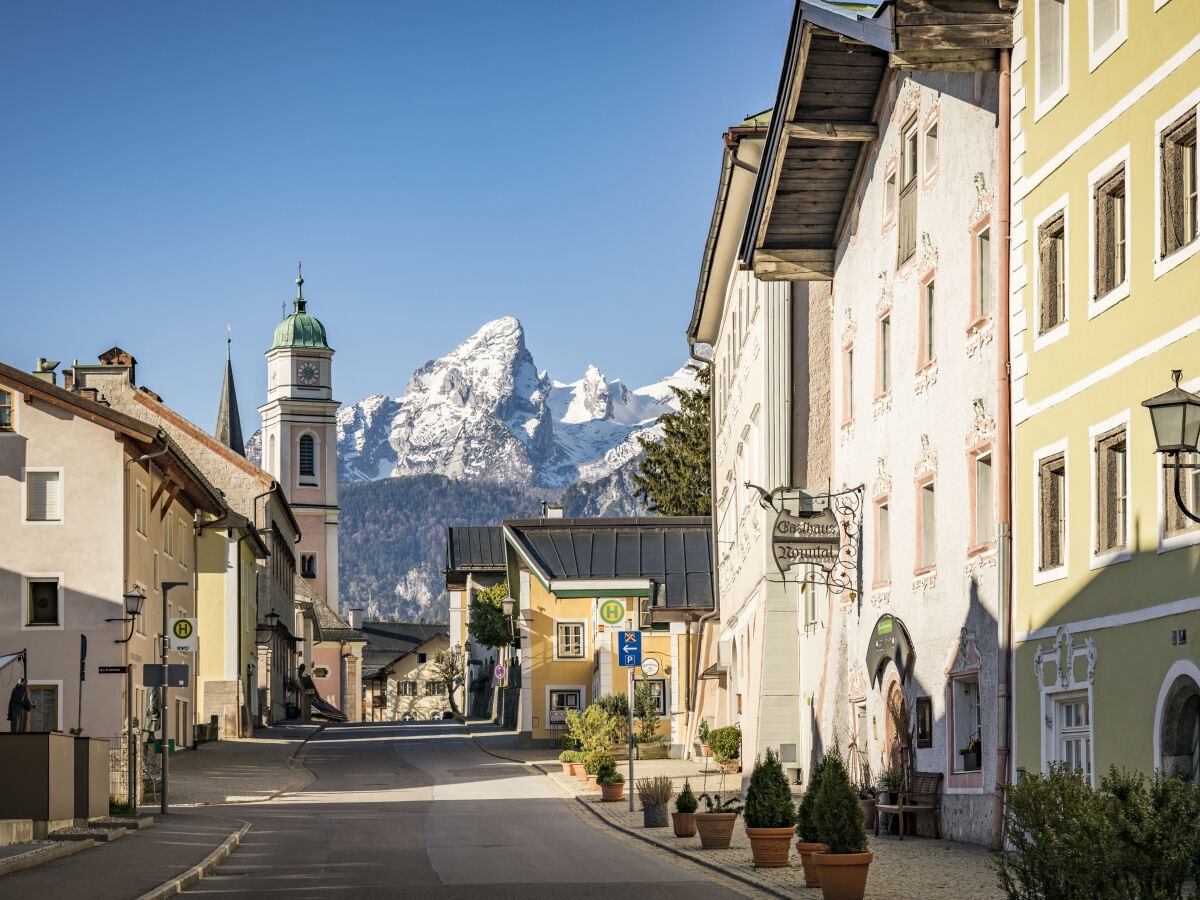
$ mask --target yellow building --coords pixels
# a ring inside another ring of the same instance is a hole
[[[514,599],[520,648],[518,729],[524,745],[546,744],[563,732],[567,711],[584,707],[607,693],[627,694],[632,670],[635,684],[644,680],[659,699],[660,735],[670,741],[673,755],[680,755],[696,691],[698,618],[713,611],[710,520],[700,517],[653,517],[632,519],[562,519],[509,520],[504,523],[509,589]],[[640,633],[642,667],[624,666],[621,634]]]
[[[1016,765],[1035,772],[1060,759],[1096,778],[1114,764],[1146,770],[1183,766],[1196,777],[1200,672],[1195,648],[1200,527],[1178,511],[1172,471],[1163,468],[1143,401],[1169,389],[1171,369],[1183,369],[1183,388],[1200,387],[1200,323],[1194,299],[1198,276],[1196,134],[1200,86],[1200,6],[1187,0],[1022,0],[1017,13],[1012,77],[1013,121],[1011,298],[1014,449],[1014,697]],[[1187,506],[1200,506],[1200,483],[1187,471],[1182,492]]]

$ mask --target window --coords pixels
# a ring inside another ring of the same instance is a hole
[[[919,525],[918,570],[932,569],[936,563],[935,544],[936,540],[935,519],[935,486],[932,480],[919,486]]]
[[[165,554],[169,557],[173,557],[173,533],[174,515],[170,513],[163,523],[163,549]]]
[[[974,460],[973,486],[974,490],[974,544],[978,546],[987,544],[995,540],[995,515],[993,497],[993,462],[992,455],[990,451],[977,455]]]
[[[428,655],[422,652],[417,654],[418,660],[418,664],[421,665],[427,662]]]
[[[884,584],[889,583],[891,578],[890,555],[890,507],[888,501],[884,500],[876,505],[876,545],[875,580],[876,584]]]
[[[425,681],[425,696],[438,696],[446,694],[446,683],[442,681]]]
[[[1066,0],[1037,0],[1037,97],[1039,104],[1049,105],[1056,101],[1066,88]]]
[[[1162,253],[1164,257],[1192,243],[1197,237],[1197,163],[1196,155],[1197,115],[1193,110],[1164,131],[1160,139],[1161,152],[1162,212]],[[4,413],[0,406],[0,417]]]
[[[0,432],[11,432],[14,430],[13,419],[13,396],[9,391],[0,390]]]
[[[1096,549],[1098,553],[1122,549],[1127,546],[1128,481],[1126,432],[1123,426],[1099,437],[1095,444],[1096,468]]]
[[[58,693],[59,689],[57,685],[37,684],[29,684],[28,689],[29,698],[34,707],[29,712],[28,731],[33,732],[47,732],[60,730]]]
[[[842,402],[842,415],[843,423],[847,423],[853,420],[854,363],[854,351],[852,345],[847,345],[843,350],[843,379]]]
[[[885,223],[890,222],[895,213],[897,193],[897,173],[893,170],[888,173],[885,183],[884,196],[884,215]]]
[[[59,583],[57,579],[36,580],[32,579],[28,581],[27,612],[27,626],[61,626],[59,603]]]
[[[1127,236],[1125,167],[1123,165],[1095,185],[1093,197],[1095,220],[1095,298],[1102,298],[1127,280]]]
[[[935,280],[931,278],[922,284],[921,294],[919,366],[924,367],[931,364],[936,360],[935,341]]]
[[[936,120],[928,126],[924,134],[923,149],[923,178],[928,179],[936,172],[938,165],[938,124]]]
[[[891,343],[890,316],[884,316],[879,321],[879,358],[878,395],[887,394],[891,389],[890,369],[891,365]]]
[[[639,679],[635,681],[635,692],[644,685],[648,686],[656,703],[659,716],[667,716],[666,693],[666,682],[664,679],[648,680]]]
[[[1200,525],[1192,520],[1183,513],[1175,498],[1175,470],[1164,466],[1162,470],[1163,481],[1162,485],[1164,518],[1163,531],[1168,536],[1196,530]],[[1199,468],[1179,470],[1179,490],[1187,509],[1196,509],[1200,503],[1200,453],[1180,453],[1176,461],[1180,464],[1197,466]]]
[[[26,520],[33,522],[54,522],[61,521],[62,515],[61,488],[60,490],[61,475],[60,471],[34,471],[26,470]]]
[[[1091,763],[1091,737],[1090,706],[1086,695],[1072,695],[1055,701],[1055,729],[1056,759],[1066,763],[1072,769],[1090,778],[1092,772]]]
[[[979,318],[983,318],[991,315],[993,306],[992,291],[992,259],[990,233],[990,227],[985,227],[976,234],[974,251],[975,257],[975,282],[976,310]]]
[[[135,512],[136,528],[137,532],[144,537],[148,535],[148,519],[149,507],[148,492],[147,487],[139,482],[136,486]]]
[[[1093,69],[1117,48],[1124,39],[1126,32],[1124,21],[1125,14],[1124,5],[1126,0],[1090,0],[1091,31],[1090,35],[1091,67]]]
[[[397,696],[417,696],[417,681],[401,681],[397,683]]]
[[[904,126],[902,137],[899,204],[900,204],[898,239],[898,265],[903,263],[914,255],[917,241],[916,217],[918,132],[915,116]]]
[[[955,753],[953,768],[956,772],[981,770],[981,719],[978,674],[951,679],[953,746]]]
[[[315,464],[314,439],[312,435],[302,435],[299,440],[299,472],[301,478],[315,478]]]
[[[1065,282],[1065,212],[1060,211],[1038,228],[1039,274],[1038,278],[1039,308],[1038,334],[1043,334],[1065,322],[1067,317]]]
[[[308,579],[314,579],[317,577],[316,572],[316,554],[306,553],[300,555],[301,567],[301,577]]]
[[[1065,565],[1066,533],[1066,499],[1065,454],[1061,453],[1040,461],[1038,467],[1040,545],[1039,552],[1039,571],[1053,570]]]
[[[184,518],[180,517],[176,523],[177,536],[176,537],[176,554],[179,564],[186,567],[189,561],[188,556],[188,523]]]
[[[556,627],[556,647],[555,654],[557,658],[563,658],[576,659],[584,657],[584,641],[583,636],[584,622],[557,622]]]

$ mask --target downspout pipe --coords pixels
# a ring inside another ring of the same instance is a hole
[[[1011,758],[1013,622],[1012,484],[1011,343],[1010,323],[1011,255],[1011,193],[1012,169],[1011,54],[1007,48],[999,52],[998,119],[998,174],[997,197],[998,227],[1003,251],[997,281],[996,335],[998,378],[996,451],[999,519],[997,532],[998,580],[997,655],[997,733],[995,767],[996,779],[990,847],[999,850],[1003,840],[1004,785],[1011,781]]]
[[[715,470],[715,442],[714,438],[715,416],[715,393],[713,387],[712,371],[714,364],[712,357],[704,357],[697,354],[694,339],[689,339],[689,354],[692,360],[707,367],[710,373],[709,386],[709,452],[710,500],[712,571],[712,592],[714,604],[713,610],[700,616],[697,622],[697,634],[691,682],[687,705],[688,715],[686,735],[689,740],[694,733],[695,725],[694,716],[702,655],[704,627],[708,621],[719,615],[720,608],[718,571],[717,518],[715,495],[711,485]]]

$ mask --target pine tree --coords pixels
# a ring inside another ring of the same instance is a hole
[[[645,452],[645,457],[638,472],[633,475],[637,497],[645,503],[650,511],[665,515],[705,516],[711,513],[711,494],[709,415],[710,372],[706,366],[694,366],[700,388],[689,389],[671,388],[680,404],[680,411],[665,414],[658,419],[664,429],[663,439],[659,441],[638,437],[639,443]]]

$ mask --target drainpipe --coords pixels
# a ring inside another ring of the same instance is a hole
[[[714,439],[715,419],[715,395],[712,382],[713,358],[696,355],[694,340],[689,340],[689,354],[691,359],[707,367],[710,373],[709,396],[709,419],[710,457],[709,462],[710,484],[710,538],[712,554],[712,591],[714,603],[714,610],[699,617],[697,624],[696,648],[687,707],[689,715],[685,735],[685,740],[690,738],[694,733],[694,716],[703,646],[704,626],[707,621],[719,615],[719,582],[717,566],[718,554],[717,535],[717,513],[715,503],[715,492],[712,488],[712,481],[715,470],[715,443]]]
[[[1001,848],[1003,833],[1003,785],[1011,780],[1010,740],[1011,736],[1011,681],[1013,605],[1011,527],[1012,517],[1011,453],[1012,449],[1010,316],[1011,218],[1011,58],[1009,49],[1001,49],[999,58],[998,110],[999,176],[997,188],[998,226],[1003,252],[997,280],[996,340],[998,373],[997,423],[997,473],[999,518],[997,540],[998,583],[997,700],[996,783],[990,844],[993,850]]]

